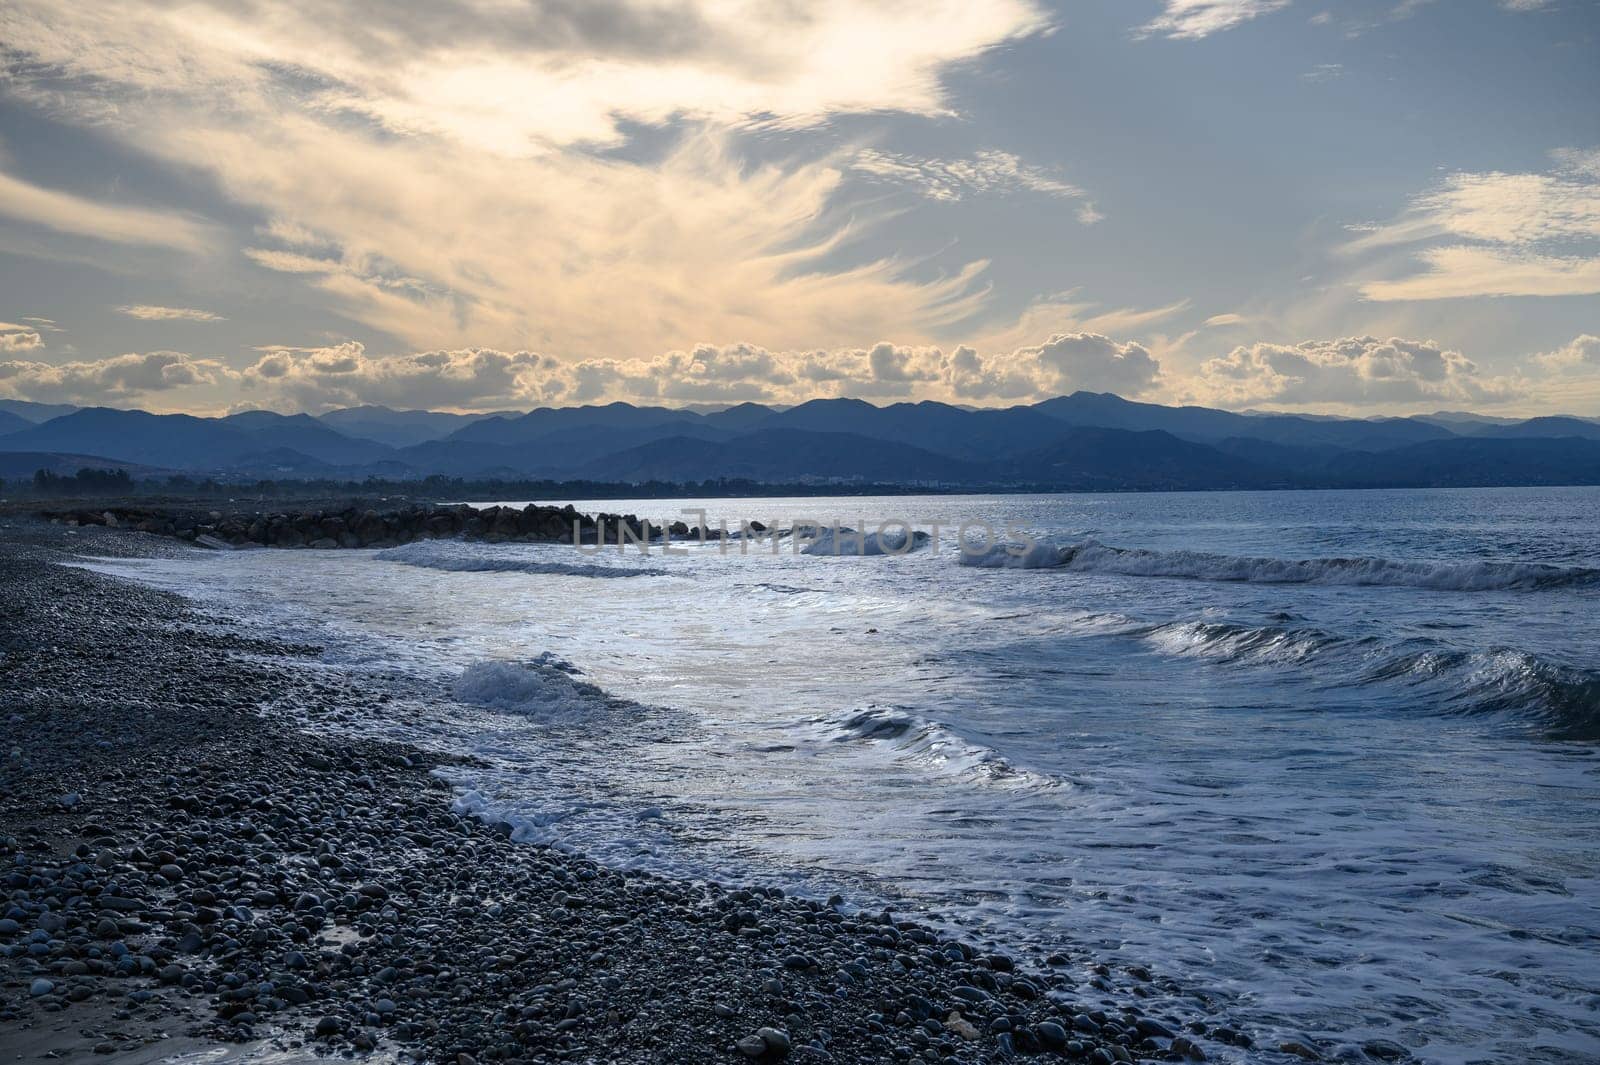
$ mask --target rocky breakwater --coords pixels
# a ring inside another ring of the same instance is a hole
[[[587,543],[646,542],[664,537],[713,539],[718,533],[677,522],[665,527],[630,514],[586,514],[569,505],[561,507],[530,504],[524,507],[494,506],[479,509],[466,505],[440,506],[416,505],[385,511],[357,505],[343,508],[272,512],[189,511],[126,507],[41,512],[44,518],[69,526],[101,526],[169,536],[215,548],[261,547],[326,549],[349,548],[386,548],[420,540],[458,538],[490,542]]]

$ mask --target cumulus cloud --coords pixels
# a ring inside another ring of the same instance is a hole
[[[930,199],[953,202],[972,194],[1026,191],[1063,199],[1084,199],[1088,195],[1083,189],[1062,181],[1047,171],[1028,164],[1012,153],[993,150],[979,152],[970,158],[952,160],[928,159],[865,148],[857,153],[850,164],[852,170],[877,179],[908,185]],[[1078,213],[1081,221],[1090,224],[1102,217],[1092,204],[1084,203]]]
[[[1237,347],[1226,355],[1204,362],[1193,385],[1199,398],[1226,406],[1246,406],[1254,404],[1325,405],[1395,404],[1421,400],[1490,403],[1510,400],[1520,395],[1520,385],[1504,378],[1485,378],[1471,360],[1434,342],[1365,336],[1290,345],[1263,343]]]
[[[234,379],[232,372],[219,361],[172,351],[159,351],[140,354],[131,353],[93,361],[77,361],[56,365],[30,361],[0,361],[0,396],[42,402],[95,404],[134,401],[153,394],[222,383]]]
[[[1552,351],[1535,355],[1532,362],[1553,373],[1567,373],[1600,368],[1600,337],[1590,334],[1583,334],[1563,346]]]
[[[201,309],[168,307],[156,305],[125,305],[116,308],[118,312],[137,319],[149,321],[170,321],[174,320],[202,322],[212,322],[225,320],[222,316]]]
[[[558,376],[561,365],[554,358],[527,351],[507,352],[477,348],[429,351],[384,357],[368,355],[363,344],[353,341],[322,348],[278,348],[267,351],[236,377],[244,388],[267,394],[278,403],[313,410],[371,403],[387,405],[463,409],[488,409],[513,404],[533,405],[561,401],[564,387]]]
[[[1394,246],[1429,244],[1415,256],[1428,269],[1412,276],[1368,282],[1361,287],[1362,296],[1377,301],[1442,299],[1476,296],[1556,296],[1600,293],[1600,256],[1592,247],[1600,237],[1600,151],[1569,149],[1553,153],[1554,168],[1548,173],[1459,173],[1450,175],[1439,188],[1417,198],[1406,215],[1390,225],[1377,226],[1347,247],[1353,253]]]
[[[1364,336],[1294,344],[1258,343],[1239,346],[1202,364],[1193,376],[1174,375],[1148,347],[1091,331],[1054,333],[1045,342],[985,353],[970,344],[953,347],[883,342],[863,347],[782,350],[749,343],[701,344],[640,358],[564,361],[533,351],[465,348],[378,355],[356,340],[319,347],[269,346],[243,369],[177,352],[152,352],[51,366],[42,362],[0,361],[0,396],[51,402],[130,404],[192,388],[217,407],[231,403],[310,411],[365,404],[464,410],[497,410],[621,401],[672,406],[710,402],[794,404],[816,398],[851,397],[879,401],[930,399],[985,404],[1030,402],[1078,390],[1170,397],[1228,407],[1269,406],[1341,409],[1434,403],[1490,404],[1527,399],[1540,377],[1547,381],[1600,380],[1600,338],[1585,334],[1555,350],[1531,357],[1512,376],[1489,376],[1463,354],[1432,341]]]
[[[1289,6],[1291,0],[1166,0],[1163,13],[1142,27],[1140,33],[1145,36],[1158,35],[1179,39],[1200,39],[1215,33],[1230,29],[1242,23]]]
[[[24,326],[0,322],[0,353],[17,353],[34,350],[43,346],[42,336],[38,331]]]
[[[251,364],[236,370],[215,359],[165,351],[51,365],[40,362],[0,362],[0,395],[44,401],[120,404],[186,389],[203,389],[212,406],[243,401],[281,409],[321,410],[363,404],[467,410],[487,410],[622,400],[665,405],[749,401],[792,404],[820,397],[853,397],[877,400],[932,399],[981,402],[1030,401],[1078,388],[1135,395],[1151,390],[1160,377],[1160,363],[1145,347],[1089,332],[1053,334],[1046,342],[986,355],[966,344],[949,351],[938,346],[882,342],[863,347],[779,351],[748,343],[692,346],[638,359],[596,358],[569,363],[534,351],[479,348],[439,349],[392,355],[370,353],[361,342],[347,341],[320,347],[265,347]]]
[[[1077,390],[1113,392],[1126,396],[1140,395],[1152,388],[1160,372],[1160,363],[1144,346],[1133,342],[1118,342],[1097,333],[1057,334],[1041,345],[1019,349],[1005,358],[1012,364],[1037,365],[1044,392],[1067,392]]]

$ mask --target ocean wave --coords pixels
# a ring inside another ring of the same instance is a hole
[[[416,567],[455,572],[497,572],[543,574],[602,578],[668,575],[664,569],[624,564],[612,565],[582,562],[537,560],[501,553],[492,546],[455,541],[418,541],[417,542],[375,552],[374,558]]]
[[[1600,674],[1556,663],[1522,651],[1503,649],[1491,651],[1429,650],[1396,656],[1379,663],[1362,677],[1363,682],[1396,681],[1429,694],[1441,713],[1453,716],[1495,716],[1538,730],[1549,739],[1600,742]]]
[[[1029,545],[997,546],[982,555],[962,555],[962,565],[1019,568],[1065,568],[1073,572],[1269,584],[1305,584],[1408,587],[1444,591],[1534,590],[1600,584],[1600,569],[1536,563],[1480,561],[1462,562],[1398,560],[1372,557],[1297,559],[1224,555],[1184,550],[1164,551],[1112,547],[1092,540],[1061,546],[1038,542]]]
[[[1069,560],[1073,549],[1036,541],[1026,545],[1014,545],[996,544],[981,552],[962,550],[959,557],[960,565],[977,568],[1045,569],[1061,567]]]
[[[1356,638],[1332,634],[1315,628],[1208,621],[1179,621],[1137,628],[1131,632],[1164,654],[1249,666],[1314,667],[1332,688],[1393,688],[1402,693],[1406,707],[1447,716],[1498,718],[1551,739],[1600,741],[1600,674],[1549,661],[1527,652],[1505,649],[1482,651],[1436,646],[1417,647],[1418,640],[1399,645],[1371,637]]]
[[[925,546],[930,542],[929,534],[922,531],[907,532],[903,530],[862,532],[842,526],[809,527],[801,526],[791,531],[793,535],[811,541],[799,549],[799,553],[808,556],[892,556],[908,554]]]
[[[592,683],[579,679],[579,671],[568,662],[547,652],[527,661],[486,660],[466,667],[454,682],[451,692],[457,701],[524,717],[550,724],[569,724],[586,722],[623,704]]]
[[[805,726],[827,743],[866,744],[888,752],[895,760],[915,764],[930,770],[958,777],[970,783],[1019,789],[1060,787],[1064,782],[1056,778],[1016,767],[992,748],[971,742],[948,727],[894,707],[870,706],[808,721]]]
[[[1270,662],[1291,664],[1304,663],[1326,652],[1343,647],[1353,641],[1311,628],[1295,628],[1279,626],[1252,626],[1222,622],[1185,621],[1168,623],[1148,628],[1141,634],[1146,641],[1169,654],[1185,657],[1201,657],[1224,661]]]

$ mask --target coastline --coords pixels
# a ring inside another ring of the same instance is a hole
[[[214,1044],[261,1044],[309,1056],[354,1051],[441,1061],[993,1060],[1018,1052],[1102,1061],[1192,1058],[1249,1040],[1191,1017],[1145,1015],[1132,995],[1070,983],[1064,972],[981,951],[889,914],[851,913],[768,889],[690,882],[616,871],[544,846],[511,843],[502,830],[451,811],[447,786],[430,774],[440,757],[393,743],[322,737],[260,705],[288,701],[307,717],[343,712],[373,697],[335,672],[298,670],[275,664],[318,651],[230,632],[227,618],[198,618],[181,598],[60,564],[74,552],[130,554],[192,550],[157,537],[14,520],[0,532],[0,692],[8,719],[0,845],[7,868],[0,943],[0,1041],[66,1057],[134,1053],[195,1038]]]

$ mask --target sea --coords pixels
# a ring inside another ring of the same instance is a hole
[[[384,710],[320,727],[389,737],[477,758],[444,771],[459,809],[510,825],[515,837],[658,873],[769,885],[934,922],[1064,973],[1082,1003],[1136,1001],[1157,1015],[1206,1018],[1252,1033],[1255,1052],[1206,1042],[1212,1060],[1302,1060],[1277,1048],[1295,1042],[1331,1061],[1595,1062],[1600,1048],[1600,488],[1488,490],[581,500],[576,508],[727,526],[730,538],[649,550],[428,540],[385,550],[196,552],[180,559],[96,560],[85,564],[179,592],[263,631],[324,649],[294,668],[341,671],[385,691]]]

